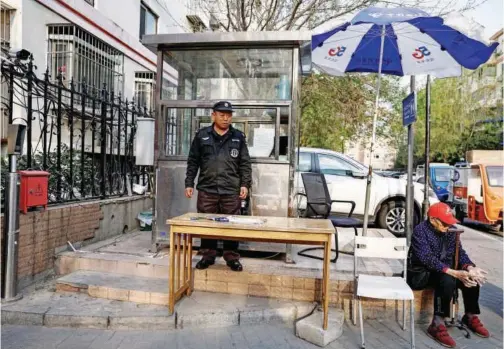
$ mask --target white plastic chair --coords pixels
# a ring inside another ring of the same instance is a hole
[[[406,317],[405,306],[406,301],[410,300],[411,344],[411,348],[415,349],[414,328],[414,297],[413,292],[406,282],[407,264],[407,243],[405,238],[386,238],[355,236],[354,273],[355,286],[354,295],[354,326],[355,324],[355,304],[357,299],[359,310],[359,318],[362,343],[360,347],[365,348],[365,344],[363,324],[363,315],[362,310],[361,297],[392,300],[403,300],[403,320],[402,329],[405,330]],[[404,278],[398,277],[379,276],[362,274],[358,274],[358,258],[379,258],[403,260],[404,270]]]

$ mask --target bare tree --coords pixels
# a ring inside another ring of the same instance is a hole
[[[394,7],[412,7],[424,10],[433,15],[442,15],[454,11],[463,12],[476,7],[488,0],[394,0],[388,1],[366,0],[208,0],[200,2],[203,9],[217,20],[221,29],[227,31],[273,31],[290,30],[313,29],[328,21],[342,17],[369,6]]]

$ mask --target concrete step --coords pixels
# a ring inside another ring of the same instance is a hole
[[[167,306],[152,305],[92,297],[84,293],[53,292],[49,289],[43,289],[25,295],[23,299],[2,306],[2,324],[25,325],[34,325],[52,327],[75,327],[120,330],[139,330],[144,329],[157,330],[176,329],[196,327],[222,327],[244,325],[256,323],[273,323],[278,322],[293,325],[295,320],[308,314],[315,308],[315,304],[308,302],[296,302],[244,296],[203,292],[195,292],[189,297],[185,297],[177,303],[174,315],[169,316]]]
[[[56,290],[62,292],[82,292],[87,294],[92,297],[113,300],[134,302],[139,304],[168,305],[168,279],[149,278],[108,273],[80,270],[67,275],[56,280]]]
[[[146,304],[167,304],[168,266],[168,251],[164,249],[156,253],[149,252],[150,236],[139,234],[132,237],[122,237],[123,241],[113,239],[85,247],[86,251],[64,252],[57,257],[56,270],[59,275],[64,275],[79,271],[99,272],[118,275],[105,277],[106,281],[113,280],[119,275],[136,278],[143,281],[139,284],[159,285],[159,289],[150,289],[146,290],[134,287],[135,281],[129,281],[127,292],[111,283],[99,284],[95,281],[91,288],[84,291],[89,294],[120,300],[132,300]],[[222,258],[216,259],[216,264],[205,270],[194,270],[194,290],[199,291],[214,292],[292,301],[312,302],[321,300],[322,261],[297,256],[296,252],[306,246],[294,245],[295,264],[288,264],[281,260],[253,258],[242,258],[243,272],[237,273],[229,270]],[[341,254],[338,261],[330,264],[330,293],[329,302],[332,307],[344,310],[346,319],[350,318],[353,294],[353,256]],[[403,308],[398,302],[368,299],[363,301],[364,315],[369,319],[400,316]],[[367,260],[360,262],[359,272],[374,275],[397,276],[402,270],[401,264],[396,261],[380,260]],[[416,318],[426,320],[432,315],[433,291],[415,291]],[[340,245],[350,244],[354,237],[353,231],[340,233]],[[59,283],[59,290],[78,291],[82,287],[72,286],[71,278],[66,280],[67,284]],[[193,256],[193,268],[200,257]],[[311,251],[315,255],[321,255],[322,251]]]

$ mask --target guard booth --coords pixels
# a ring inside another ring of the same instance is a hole
[[[198,129],[211,125],[212,105],[221,100],[230,101],[234,106],[233,126],[245,133],[252,161],[253,182],[248,199],[242,203],[243,213],[254,216],[295,216],[294,180],[296,168],[300,110],[300,83],[302,74],[308,74],[311,68],[310,34],[299,32],[207,32],[190,34],[161,34],[144,36],[142,42],[157,54],[156,121],[155,161],[157,165],[156,174],[156,224],[153,228],[153,246],[169,242],[169,228],[166,224],[167,219],[189,212],[196,212],[197,191],[191,200],[184,197],[186,162],[192,140]],[[242,242],[239,249],[288,253],[286,244],[248,243]],[[171,87],[162,80],[167,70],[176,82]]]

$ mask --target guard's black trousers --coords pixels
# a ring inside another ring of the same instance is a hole
[[[434,303],[434,315],[445,317],[450,317],[450,304],[456,291],[457,293],[459,288],[462,292],[465,311],[467,313],[476,314],[480,314],[480,310],[478,302],[480,289],[479,285],[469,288],[463,285],[461,281],[447,274],[431,272],[429,283],[431,287],[433,287],[435,291],[434,296],[435,296]]]
[[[241,200],[238,195],[219,195],[207,193],[202,191],[198,191],[197,207],[198,213],[224,214],[235,215],[239,215],[241,207]],[[236,252],[239,245],[238,241],[223,240],[223,247],[224,251],[223,256],[226,261],[234,260],[238,260],[241,256]],[[212,239],[201,239],[201,244],[200,248],[204,258],[215,258],[218,240]]]

